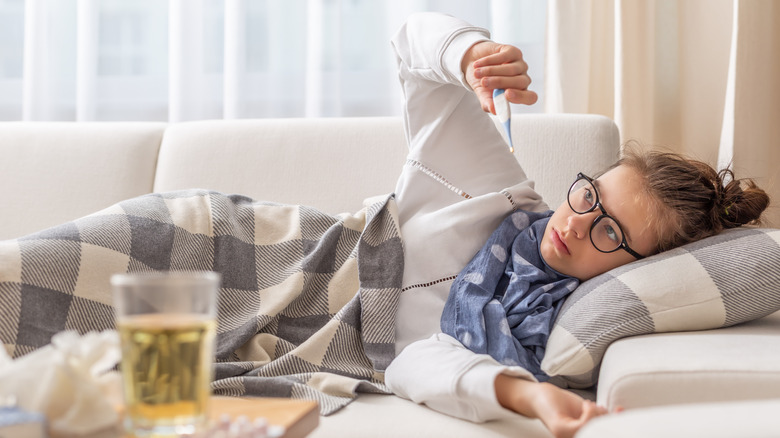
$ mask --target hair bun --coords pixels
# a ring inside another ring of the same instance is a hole
[[[718,210],[718,215],[724,228],[732,228],[746,224],[757,223],[762,213],[767,207],[769,203],[769,196],[750,179],[735,179],[732,171],[728,168],[721,170],[718,174],[718,179],[720,184],[716,184],[717,189],[720,193],[714,207]]]

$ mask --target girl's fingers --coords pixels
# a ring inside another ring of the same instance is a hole
[[[516,47],[509,45],[502,44],[497,46],[498,50],[491,54],[485,56],[479,59],[474,62],[474,67],[477,68],[490,65],[494,65],[510,63],[516,61],[522,61],[523,58],[521,50]]]
[[[538,95],[533,91],[527,89],[530,84],[530,78],[525,76],[518,78],[487,78],[482,80],[481,84],[492,101],[492,89],[506,89],[505,96],[508,101],[515,104],[520,104],[533,105],[538,99]]]
[[[521,75],[517,76],[513,76],[509,77],[505,76],[492,76],[480,79],[480,85],[486,88],[493,89],[508,89],[525,90],[531,85],[531,78],[526,75]]]
[[[495,114],[495,108],[492,97],[492,91],[484,89],[482,89],[476,93],[479,100],[483,111],[493,114]]]
[[[503,64],[493,64],[480,67],[476,67],[474,73],[477,78],[496,76],[506,76],[508,77],[526,74],[528,70],[528,66],[524,61],[520,60],[515,62]]]
[[[592,401],[586,401],[583,407],[583,412],[580,418],[586,421],[599,416],[606,415],[608,412],[606,408],[598,405]]]
[[[582,405],[582,410],[580,415],[579,420],[586,421],[591,418],[595,415],[595,404],[587,400],[583,400]]]
[[[512,103],[531,105],[535,103],[538,99],[538,95],[534,91],[528,90],[524,90],[508,89],[505,93],[506,99]]]

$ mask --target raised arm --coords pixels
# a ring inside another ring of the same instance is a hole
[[[392,40],[398,62],[398,72],[404,98],[404,118],[411,159],[441,175],[448,183],[472,196],[476,196],[513,186],[527,179],[515,157],[509,153],[505,142],[492,120],[482,108],[492,109],[492,86],[497,85],[508,89],[508,98],[513,102],[532,103],[536,99],[534,93],[526,90],[530,81],[525,73],[527,69],[519,49],[490,41],[488,31],[447,15],[430,13],[412,15]],[[397,190],[399,198],[405,194]]]

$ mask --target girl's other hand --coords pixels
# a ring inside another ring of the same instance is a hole
[[[482,41],[470,47],[462,59],[461,68],[468,83],[477,96],[484,111],[495,114],[495,107],[493,103],[492,95],[493,89],[505,89],[505,96],[510,103],[531,105],[537,101],[538,97],[536,93],[528,89],[532,79],[527,75],[528,66],[523,59],[522,52],[516,47],[509,45],[496,43],[491,41]]]
[[[504,407],[527,417],[540,419],[556,438],[571,438],[588,422],[594,418],[608,413],[605,407],[598,406],[593,402],[582,398],[574,393],[557,387],[548,383],[540,383],[513,377],[507,375],[499,374],[494,382],[497,401]]]

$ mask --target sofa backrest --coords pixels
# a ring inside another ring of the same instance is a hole
[[[120,200],[151,192],[159,147],[166,127],[164,123],[134,123],[5,122],[0,124],[0,240],[16,237],[83,216],[104,208]]]
[[[153,123],[52,123],[4,122],[0,126],[0,240],[16,237],[89,214],[119,201],[146,193],[191,188],[205,188],[269,201],[310,205],[331,213],[358,210],[364,198],[393,191],[396,179],[405,160],[406,148],[402,119],[389,117],[362,118],[272,119],[226,121],[200,121],[175,124]],[[553,208],[565,199],[565,193],[577,172],[594,173],[605,168],[618,158],[619,136],[614,122],[600,115],[515,115],[512,126],[516,155],[539,191]]]
[[[158,192],[192,188],[205,188],[226,193],[236,193],[267,201],[311,205],[329,213],[353,212],[360,209],[365,197],[392,192],[406,154],[405,142],[401,120],[397,118],[321,118],[317,119],[269,119],[180,123],[167,129],[161,146],[154,188]]]

